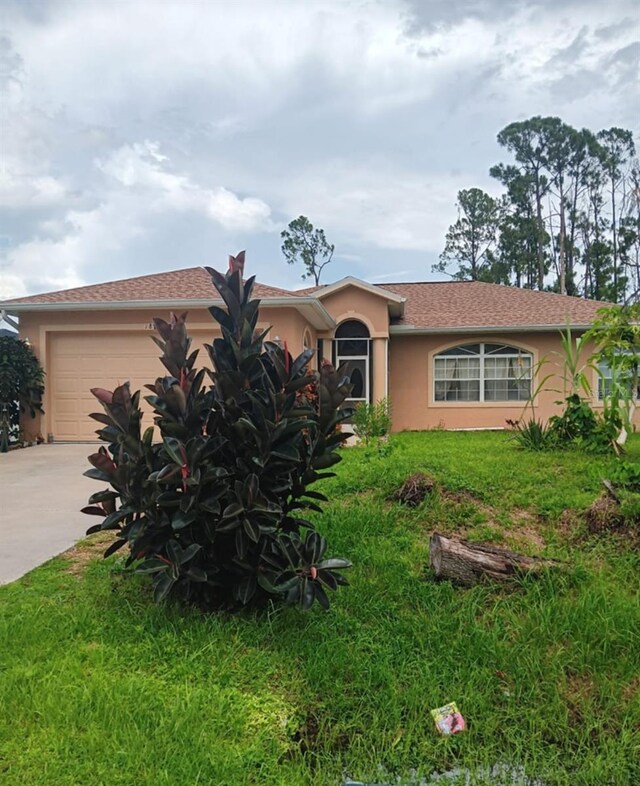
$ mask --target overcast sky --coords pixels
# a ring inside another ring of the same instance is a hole
[[[0,55],[2,142],[0,176],[0,299],[201,264],[226,267],[226,255],[246,247],[248,271],[274,286],[302,286],[299,271],[286,265],[281,256],[279,231],[293,218],[303,213],[336,244],[335,260],[326,270],[326,282],[350,274],[376,281],[432,279],[431,268],[443,246],[445,230],[455,218],[456,191],[475,185],[496,192],[487,169],[505,157],[494,138],[507,123],[538,114],[553,114],[576,126],[640,128],[638,4],[635,0],[541,0],[532,3],[503,0],[208,0],[171,2],[167,0],[2,0]]]

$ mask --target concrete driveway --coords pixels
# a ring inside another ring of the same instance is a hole
[[[96,446],[88,444],[51,444],[16,450],[0,455],[0,584],[11,582],[56,555],[67,549],[84,536],[86,529],[94,522],[93,518],[79,512],[86,503],[90,494],[107,486],[83,476],[83,472],[90,467],[86,457],[96,450]]]

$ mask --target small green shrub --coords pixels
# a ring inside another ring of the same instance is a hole
[[[44,391],[44,372],[29,343],[26,341],[3,335],[0,339],[0,452],[5,452],[8,448],[10,438],[19,431],[19,421],[20,413],[28,413],[34,418],[38,412],[42,412],[42,398]]]
[[[559,415],[552,416],[549,420],[549,426],[558,443],[565,446],[580,439],[585,439],[593,435],[598,430],[598,422],[595,414],[589,404],[576,393],[572,393],[562,402],[556,402],[559,404],[564,403],[564,411]]]
[[[519,421],[507,420],[507,424],[513,429],[513,438],[519,446],[525,449],[535,451],[541,451],[555,448],[555,439],[549,427],[539,420],[535,418],[531,418],[526,421]]]
[[[363,441],[375,440],[385,436],[389,433],[391,426],[391,410],[389,398],[383,398],[375,403],[361,402],[356,406],[352,419],[352,425],[354,433]]]
[[[316,601],[327,609],[329,602],[326,590],[348,583],[338,571],[351,565],[346,559],[325,557],[326,544],[304,512],[322,510],[317,503],[327,499],[309,486],[334,474],[328,470],[341,459],[335,449],[350,435],[339,430],[352,411],[340,408],[351,389],[344,374],[325,363],[318,374],[307,371],[314,351],[306,350],[297,358],[256,331],[259,301],[251,298],[254,278],[242,283],[240,268],[224,275],[207,268],[226,309],[213,306],[208,310],[221,326],[222,336],[206,347],[214,370],[194,368],[198,352],[192,352],[184,316],[153,320],[160,337],[155,339],[169,374],[147,386],[161,442],[154,442],[153,427],[141,434],[140,392],[131,394],[128,382],[112,391],[93,389],[105,412],[92,415],[102,426],[97,435],[109,445],[88,458],[94,467],[84,474],[111,486],[92,495],[84,512],[104,519],[87,531],[115,530],[116,538],[105,557],[128,545],[127,567],[152,576],[156,601],[171,595],[206,608],[259,604],[278,598],[307,610]],[[207,372],[214,385],[204,385]]]
[[[574,447],[593,452],[609,452],[614,450],[619,451],[616,447],[616,439],[622,427],[622,421],[619,409],[614,407],[606,407],[600,416],[595,413],[589,403],[580,397],[576,392],[566,398],[564,402],[564,411],[559,415],[552,416],[549,420],[549,433],[555,447],[562,448]]]
[[[636,462],[621,461],[616,464],[612,479],[616,485],[629,490],[640,493],[640,463]]]

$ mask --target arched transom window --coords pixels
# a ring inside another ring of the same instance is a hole
[[[527,401],[531,394],[532,366],[532,355],[515,347],[502,344],[482,343],[459,345],[436,354],[433,362],[434,394],[434,401],[453,401],[489,402],[496,401]]]
[[[334,342],[336,368],[344,363],[348,363],[350,371],[350,380],[353,385],[351,395],[347,402],[370,401],[370,336],[367,326],[358,320],[352,319],[341,323],[336,330]]]

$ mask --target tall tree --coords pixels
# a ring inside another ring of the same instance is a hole
[[[478,187],[459,191],[457,203],[458,211],[458,219],[447,231],[444,250],[440,256],[440,261],[432,267],[432,271],[447,273],[457,280],[494,280],[496,276],[495,259],[492,251],[496,243],[500,216],[500,203]],[[448,269],[454,263],[458,268],[451,274]]]
[[[550,194],[555,196],[559,221],[557,274],[560,294],[567,294],[567,271],[566,258],[567,254],[566,231],[566,210],[570,187],[569,172],[574,154],[579,147],[577,131],[569,126],[556,117],[537,118],[540,123],[540,133],[543,145],[541,156],[544,166],[548,173]]]
[[[287,263],[291,265],[301,262],[303,266],[302,279],[313,278],[316,286],[320,285],[320,278],[323,270],[331,261],[336,246],[327,242],[323,228],[315,229],[307,217],[302,215],[289,223],[288,228],[281,232],[282,244],[281,249]]]
[[[620,220],[619,233],[619,253],[621,264],[631,285],[631,292],[628,298],[629,301],[637,301],[640,296],[640,162],[635,160],[629,174],[629,187],[624,206],[624,213]]]
[[[581,221],[580,209],[586,195],[588,178],[592,161],[597,158],[597,151],[600,147],[593,133],[587,129],[583,129],[575,134],[573,149],[569,167],[570,187],[567,207],[568,225],[566,242],[567,246],[566,268],[567,272],[567,293],[573,295],[580,295],[579,283],[576,279],[578,264],[581,260],[581,250],[579,240],[579,232]]]
[[[500,131],[497,138],[500,145],[504,147],[513,154],[521,169],[522,174],[530,178],[533,190],[537,237],[536,246],[538,267],[537,272],[537,283],[538,289],[544,289],[545,265],[545,257],[544,244],[546,233],[543,217],[543,201],[549,189],[549,182],[544,170],[547,151],[547,129],[544,118],[537,116],[528,120],[515,122],[510,124]]]
[[[596,136],[605,151],[604,166],[609,178],[611,213],[611,224],[614,276],[614,285],[617,301],[622,293],[618,291],[619,287],[618,223],[617,207],[620,189],[624,182],[624,167],[635,154],[635,147],[631,131],[615,127],[600,131]]]
[[[538,259],[539,236],[535,211],[535,196],[533,179],[528,175],[523,173],[518,166],[500,164],[491,168],[490,174],[499,180],[506,187],[505,208],[502,214],[499,230],[500,236],[497,252],[513,279],[516,286],[531,289],[536,288]],[[545,273],[548,266],[546,248],[549,242],[549,238],[546,232],[542,240]]]

